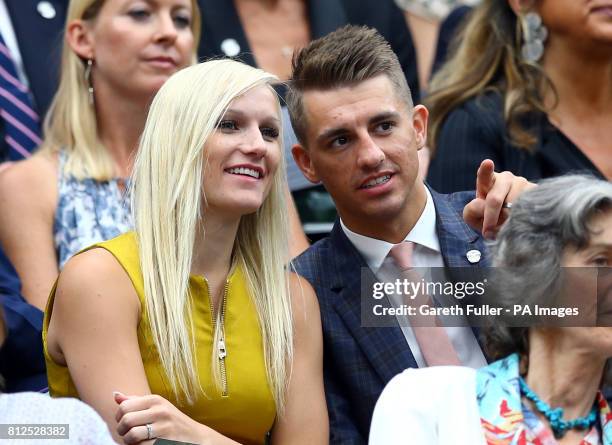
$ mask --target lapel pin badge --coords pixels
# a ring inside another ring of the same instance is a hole
[[[467,259],[469,263],[474,264],[479,263],[482,255],[480,251],[475,249],[473,250],[469,250],[466,254]]]
[[[37,5],[37,10],[40,15],[44,18],[49,20],[55,18],[56,14],[56,10],[54,6],[48,1],[40,1]]]
[[[238,43],[235,39],[231,38],[229,38],[222,41],[221,46],[220,44],[221,49],[226,56],[231,57],[237,56],[240,52],[240,47]]]

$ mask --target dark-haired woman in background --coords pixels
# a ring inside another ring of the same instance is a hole
[[[495,362],[478,370],[462,367],[435,367],[405,370],[387,385],[376,405],[370,436],[370,445],[424,445],[443,444],[490,445],[557,445],[572,444],[589,445],[612,445],[612,412],[599,390],[606,382],[606,363],[612,356],[612,326],[598,327],[587,317],[574,319],[566,328],[550,322],[530,327],[511,327],[517,320],[500,319],[484,333],[489,355]],[[493,249],[496,277],[495,286],[503,290],[500,300],[505,308],[554,302],[591,309],[585,302],[587,292],[565,292],[569,289],[587,290],[598,271],[598,296],[612,293],[609,276],[612,259],[612,183],[600,180],[573,175],[543,181],[540,186],[524,193],[513,206],[511,216],[501,230]],[[564,280],[569,276],[580,280]]]
[[[487,0],[475,9],[457,41],[455,54],[432,80],[428,102],[431,117],[429,142],[434,155],[427,179],[437,191],[446,192],[469,189],[473,181],[472,177],[482,159],[491,158],[500,170],[508,170],[532,180],[560,175],[568,172],[587,171],[602,178],[612,178],[612,159],[611,152],[612,128],[609,124],[612,118],[612,5],[574,0]]]

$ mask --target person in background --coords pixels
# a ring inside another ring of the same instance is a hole
[[[391,250],[414,249],[414,263],[422,267],[477,267],[489,264],[483,239],[463,221],[461,213],[474,194],[441,195],[428,188],[418,176],[419,165],[417,153],[425,144],[428,112],[422,105],[414,106],[399,62],[388,43],[374,30],[363,27],[347,26],[307,45],[296,57],[287,100],[293,125],[300,142],[292,147],[296,163],[311,182],[322,182],[334,200],[340,215],[329,237],[318,242],[293,261],[296,269],[315,289],[321,309],[325,347],[324,370],[326,394],[330,419],[330,443],[366,444],[374,405],[385,385],[393,376],[408,367],[430,366],[454,359],[478,368],[487,362],[470,328],[433,328],[432,335],[419,335],[409,326],[394,324],[387,328],[363,326],[361,303],[362,270],[377,274],[384,262],[394,262]],[[483,229],[488,232],[500,216],[502,203],[513,198],[527,183],[508,173],[494,175],[492,163],[485,163],[479,176],[477,202],[489,207]],[[448,354],[441,354],[426,337],[440,339]]]
[[[329,434],[322,375],[322,344],[320,318],[316,297],[308,283],[287,272],[288,238],[285,198],[286,182],[282,154],[279,98],[270,86],[277,78],[261,70],[230,60],[215,60],[180,70],[165,83],[151,104],[134,167],[133,204],[135,230],[76,254],[66,265],[48,302],[43,335],[51,396],[77,396],[99,411],[117,438],[131,444],[158,437],[192,443],[224,444],[229,443],[264,444],[269,433],[273,444],[325,444]]]
[[[164,80],[180,66],[185,66],[195,60],[193,39],[197,37],[197,19],[191,23],[191,8],[198,6],[185,0],[180,6],[188,12],[176,10],[177,3],[159,2],[152,6],[125,0],[75,0],[69,4],[60,86],[47,116],[44,145],[37,155],[17,163],[0,173],[0,243],[9,258],[0,255],[2,287],[7,288],[7,296],[3,298],[10,334],[2,353],[4,358],[0,367],[7,377],[7,391],[47,390],[41,337],[44,306],[58,269],[72,253],[98,240],[103,240],[131,227],[123,200],[120,179],[129,171],[133,150],[143,125],[148,102]],[[28,2],[7,4],[18,37],[25,34],[26,18],[36,14],[43,23],[34,34],[50,38],[40,49],[59,41],[56,37],[66,14],[61,2]],[[39,58],[46,66],[36,68],[33,85],[42,85],[40,77],[49,70],[47,92],[52,84],[54,64],[45,61],[59,59],[49,47],[49,52]],[[38,36],[24,44],[20,41],[25,67],[29,66],[31,46]],[[153,56],[170,53],[176,58],[176,64],[146,60]],[[22,290],[15,269],[21,278]]]
[[[93,409],[79,400],[67,398],[56,400],[45,395],[33,392],[22,392],[11,394],[3,393],[2,380],[2,374],[0,374],[0,424],[4,425],[3,434],[8,434],[8,427],[12,425],[16,427],[26,424],[21,439],[29,439],[27,424],[58,424],[59,428],[54,431],[61,434],[66,440],[54,439],[53,443],[67,443],[83,445],[108,445],[115,444],[105,423]],[[2,308],[0,304],[0,350],[4,347],[7,334],[7,329]],[[0,299],[5,297],[0,293]]]
[[[95,242],[111,238],[131,228],[129,209],[123,197],[138,142],[151,98],[171,74],[195,61],[195,43],[199,38],[199,14],[195,0],[161,0],[151,3],[129,0],[72,0],[69,5],[63,52],[60,85],[45,121],[45,140],[36,156],[15,164],[0,174],[0,242],[21,279],[23,295],[28,303],[42,310],[58,271],[72,254]]]
[[[403,10],[406,21],[412,31],[416,52],[418,71],[418,76],[421,95],[426,96],[431,75],[438,57],[445,57],[438,55],[438,50],[443,52],[448,29],[448,23],[446,18],[455,6],[465,3],[470,4],[478,2],[480,0],[395,0],[396,5]],[[418,152],[420,166],[419,176],[425,180],[431,158],[430,149],[426,146]],[[419,103],[415,97],[415,103]]]
[[[439,45],[441,25],[452,12],[454,8],[461,7],[461,5],[476,5],[480,0],[395,0],[396,5],[404,11],[406,20],[413,34],[418,64],[419,83],[423,91],[427,91],[434,61],[434,55],[436,52],[436,41]]]
[[[202,15],[202,25],[206,32],[202,33],[197,55],[203,59],[221,56],[236,57],[253,66],[257,66],[276,75],[282,80],[288,80],[291,74],[291,61],[294,51],[307,45],[310,41],[321,37],[347,24],[366,25],[375,28],[387,39],[398,56],[407,81],[415,98],[419,98],[415,56],[411,34],[392,0],[317,0],[306,2],[302,0],[277,0],[272,2],[259,0],[237,0],[220,4],[212,0],[198,0]]]
[[[559,444],[612,445],[612,411],[599,389],[608,382],[607,363],[612,356],[612,329],[611,325],[577,324],[566,327],[551,324],[516,327],[501,318],[483,333],[490,357],[496,362],[478,370],[459,367],[443,367],[405,371],[392,379],[383,392],[374,411],[369,444],[376,445],[413,444],[417,445],[452,444],[481,445],[507,443],[554,445]],[[590,177],[563,176],[542,181],[536,188],[525,193],[513,205],[510,217],[500,231],[493,248],[493,265],[497,267],[493,286],[503,289],[502,307],[511,308],[513,304],[550,307],[544,302],[565,302],[567,306],[582,306],[584,298],[595,297],[593,292],[571,292],[569,301],[561,294],[574,282],[583,291],[594,290],[595,274],[589,274],[588,269],[599,268],[599,280],[608,282],[612,263],[612,183]],[[577,272],[570,282],[563,279],[574,267]]]
[[[609,25],[609,8],[605,5],[567,0],[524,1],[520,0],[495,0],[484,2],[474,9],[459,39],[461,44],[432,81],[427,103],[431,113],[430,140],[433,157],[428,177],[429,184],[444,193],[470,188],[472,176],[482,159],[491,158],[498,168],[535,180],[571,172],[589,172],[601,178],[612,179],[612,158],[609,151],[612,129],[608,124],[612,116],[612,29]]]
[[[440,24],[435,49],[435,53],[431,70],[430,78],[436,74],[439,69],[443,66],[446,61],[454,52],[456,48],[460,43],[458,39],[459,32],[463,27],[470,12],[472,11],[473,7],[462,5],[453,9]]]

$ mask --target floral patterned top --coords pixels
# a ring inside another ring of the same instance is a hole
[[[102,182],[91,179],[79,179],[63,173],[68,154],[63,150],[59,153],[58,184],[58,204],[56,209],[54,225],[54,240],[60,270],[73,254],[93,244],[113,238],[124,232],[131,230],[133,225],[131,219],[128,196],[121,191],[120,185],[121,179],[114,179]],[[130,190],[126,180],[126,190]]]
[[[517,354],[513,354],[504,359],[478,370],[476,378],[477,400],[487,445],[556,445],[557,443],[549,428],[522,402],[519,386],[519,358]],[[599,392],[596,401],[598,405],[600,414],[600,425],[592,428],[583,438],[580,445],[612,445],[612,414],[606,400]]]

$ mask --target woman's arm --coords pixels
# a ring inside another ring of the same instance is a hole
[[[307,281],[291,273],[290,284],[293,306],[295,345],[294,359],[288,392],[285,415],[278,418],[272,432],[272,443],[297,445],[302,444],[327,444],[329,436],[327,412],[324,394],[322,374],[322,334],[318,304],[313,289]],[[215,431],[190,419],[164,398],[155,395],[145,396],[133,396],[122,394],[115,394],[115,401],[119,405],[116,416],[119,433],[126,443],[138,443],[147,437],[146,423],[151,424],[153,435],[188,442],[210,445],[229,445],[238,443]]]
[[[293,305],[294,335],[294,358],[287,395],[286,407],[284,415],[278,417],[272,432],[272,444],[289,444],[293,445],[306,444],[327,444],[329,439],[329,431],[328,418],[323,385],[323,349],[322,330],[318,303],[315,293],[308,281],[295,274],[290,274],[290,287]]]
[[[103,249],[94,249],[78,255],[67,262],[59,278],[50,320],[47,339],[48,351],[56,363],[67,365],[81,400],[93,407],[107,423],[115,439],[122,442],[116,431],[117,425],[115,418],[117,408],[113,395],[114,390],[130,394],[148,395],[150,392],[140,353],[137,336],[137,327],[140,317],[140,302],[129,278],[121,266],[109,252]]]
[[[57,276],[58,268],[53,238],[53,228],[55,208],[57,204],[57,185],[56,180],[57,168],[53,159],[47,156],[37,155],[27,160],[15,163],[0,174],[0,243],[21,279],[23,296],[32,305],[44,310],[50,290]]]
[[[190,418],[161,396],[151,394],[141,357],[137,334],[141,308],[139,300],[130,279],[121,266],[109,252],[103,249],[94,249],[78,255],[68,261],[59,278],[48,333],[48,349],[55,362],[67,365],[80,398],[95,409],[106,422],[115,439],[120,443],[148,443],[146,423],[153,424],[153,436],[193,443],[235,443]],[[122,394],[133,394],[137,396],[126,396]],[[220,439],[212,442],[211,438]]]

